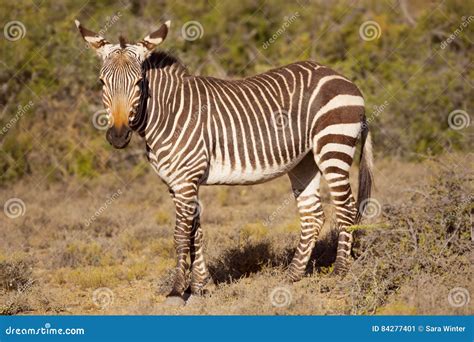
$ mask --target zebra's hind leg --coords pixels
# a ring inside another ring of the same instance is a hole
[[[203,236],[202,229],[200,223],[200,217],[198,216],[194,219],[192,232],[191,237],[191,257],[192,277],[190,287],[192,294],[200,295],[204,294],[204,288],[210,280],[210,275],[206,265],[203,253]]]
[[[329,187],[331,196],[336,207],[336,217],[338,233],[338,241],[336,259],[334,266],[334,274],[345,275],[348,271],[351,259],[351,251],[353,239],[352,234],[348,229],[354,222],[357,210],[350,185],[349,180],[349,165],[346,171],[338,167],[331,166],[323,169],[323,173]]]
[[[309,153],[289,174],[292,187],[297,203],[300,216],[301,226],[301,230],[300,239],[293,258],[289,268],[289,276],[292,281],[298,281],[303,277],[314,246],[324,221],[324,215],[319,194],[319,189],[321,174],[316,165],[312,153]]]

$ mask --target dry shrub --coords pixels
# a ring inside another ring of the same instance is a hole
[[[11,315],[27,311],[31,309],[31,306],[28,300],[28,294],[35,283],[32,274],[32,261],[26,257],[20,256],[14,256],[9,259],[0,257],[0,315]]]
[[[11,291],[0,297],[0,315],[10,315],[30,313],[34,312],[49,313],[56,313],[64,312],[65,308],[64,304],[58,303],[57,298],[48,288],[41,288],[40,284],[29,282],[17,291]]]
[[[105,287],[114,287],[119,281],[120,270],[118,266],[95,267],[89,266],[87,267],[80,267],[72,270],[66,268],[58,270],[55,275],[55,281],[60,284],[74,284],[78,286],[82,289]]]
[[[15,290],[20,290],[30,282],[32,282],[32,263],[29,259],[17,257],[15,257],[9,260],[0,258],[0,288],[8,291]]]
[[[126,266],[122,271],[122,274],[118,276],[120,279],[124,279],[130,282],[131,281],[143,279],[148,273],[150,267],[149,263],[145,261],[141,261],[141,262],[134,263]]]
[[[269,230],[266,226],[259,222],[259,223],[246,224],[240,231],[240,239],[242,244],[254,243],[258,242],[262,240],[269,234]]]
[[[470,234],[471,224],[470,217],[473,206],[468,175],[455,172],[446,166],[438,166],[439,170],[429,184],[420,190],[413,191],[413,195],[402,204],[392,204],[384,206],[382,215],[386,219],[386,223],[372,225],[369,229],[356,230],[356,242],[355,250],[363,251],[354,263],[350,273],[339,286],[350,294],[350,313],[355,314],[376,313],[381,306],[386,305],[391,296],[402,288],[408,288],[414,295],[418,291],[424,292],[423,288],[419,288],[420,279],[429,279],[438,286],[430,288],[431,294],[437,301],[438,306],[449,312],[449,304],[446,298],[449,289],[456,287],[471,287],[469,258],[471,242]],[[413,313],[413,307],[406,307],[401,312],[406,314]],[[386,307],[382,313],[391,312]],[[440,292],[434,294],[435,289]],[[394,307],[400,303],[393,303]],[[397,308],[396,313],[401,313]]]
[[[153,256],[157,256],[163,258],[174,258],[175,254],[175,250],[174,246],[173,239],[169,238],[168,239],[164,238],[157,238],[159,239],[154,239],[149,242],[149,248]]]
[[[275,234],[270,237],[263,234],[261,229],[253,229],[260,226],[248,225],[245,227],[253,227],[251,230],[244,229],[245,234],[239,233],[240,243],[226,243],[225,249],[217,251],[212,251],[208,248],[209,260],[208,267],[213,280],[217,283],[230,283],[235,280],[243,278],[259,272],[267,267],[278,267],[288,265],[294,252],[294,247],[287,245],[284,234]],[[209,246],[214,245],[209,242]],[[251,232],[250,236],[246,235]],[[242,235],[246,236],[243,239]]]
[[[32,308],[29,304],[29,295],[26,293],[12,293],[5,297],[5,302],[0,305],[0,315],[13,315],[32,310]]]
[[[57,267],[69,267],[76,268],[82,266],[97,266],[102,264],[101,259],[103,258],[103,254],[101,246],[95,242],[89,243],[78,242],[76,243],[70,243],[58,254],[57,263]]]

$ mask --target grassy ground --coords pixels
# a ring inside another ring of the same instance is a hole
[[[376,164],[373,216],[356,230],[355,260],[347,277],[343,279],[330,276],[336,242],[330,228],[334,226],[327,192],[323,191],[328,219],[313,255],[307,276],[296,284],[287,283],[285,270],[298,240],[299,228],[296,207],[291,195],[288,179],[284,177],[264,185],[244,187],[206,187],[201,190],[202,216],[208,264],[216,284],[209,295],[202,298],[192,297],[186,306],[180,308],[165,306],[163,302],[171,283],[174,261],[172,237],[173,207],[166,188],[152,172],[134,172],[134,178],[120,174],[106,174],[94,179],[47,185],[41,180],[31,178],[1,191],[2,203],[12,197],[21,198],[25,204],[24,215],[14,219],[0,214],[0,313],[5,314],[470,314],[474,312],[472,302],[467,302],[467,296],[473,293],[471,270],[472,188],[472,155],[447,155],[441,158],[417,163],[382,160]]]

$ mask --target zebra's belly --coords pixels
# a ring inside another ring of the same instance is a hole
[[[246,185],[262,183],[273,179],[285,174],[293,168],[302,158],[306,154],[302,154],[301,157],[294,159],[283,165],[275,165],[263,167],[256,167],[254,168],[250,166],[236,165],[233,166],[228,163],[217,162],[216,160],[211,161],[208,171],[207,176],[202,184],[211,185],[215,184],[232,185]]]

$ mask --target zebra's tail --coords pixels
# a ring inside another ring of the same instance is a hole
[[[360,159],[359,178],[359,185],[357,201],[357,212],[354,224],[358,224],[360,222],[361,218],[369,199],[370,199],[373,181],[373,175],[372,171],[373,167],[373,162],[372,141],[367,122],[366,122],[365,117],[362,124],[361,139]]]

